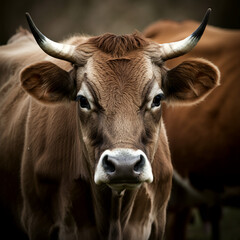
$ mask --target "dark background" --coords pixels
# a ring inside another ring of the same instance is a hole
[[[58,41],[74,33],[82,33],[95,35],[107,32],[111,32],[117,34],[130,33],[136,30],[142,31],[146,27],[153,22],[161,19],[184,20],[188,19],[201,20],[207,8],[210,7],[213,9],[210,20],[210,24],[226,28],[240,28],[240,0],[68,0],[0,0],[0,44],[5,44],[9,38],[13,35],[19,26],[27,27],[25,16],[26,11],[30,12],[36,24],[43,33],[53,40]]]

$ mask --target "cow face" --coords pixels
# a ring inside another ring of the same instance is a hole
[[[106,183],[115,188],[132,188],[137,186],[144,182],[152,182],[153,178],[151,164],[158,141],[159,135],[161,112],[161,101],[163,97],[163,92],[161,89],[161,73],[160,69],[153,65],[148,57],[144,57],[142,52],[135,51],[124,57],[116,59],[102,52],[96,52],[89,60],[85,67],[78,70],[77,74],[78,84],[78,93],[77,93],[79,117],[84,141],[89,153],[93,153],[90,159],[94,159],[92,166],[95,172],[94,176],[94,180],[96,184]]]
[[[43,103],[54,103],[76,101],[78,125],[78,133],[81,144],[91,177],[98,184],[107,184],[112,188],[117,190],[137,188],[144,182],[153,182],[152,164],[156,150],[160,147],[160,138],[165,134],[160,134],[164,129],[161,118],[161,105],[163,101],[172,104],[189,104],[204,98],[218,83],[219,75],[217,68],[208,61],[201,59],[195,59],[184,62],[171,70],[167,70],[161,57],[158,44],[153,43],[135,35],[118,37],[114,35],[107,35],[97,38],[91,39],[74,49],[79,53],[86,53],[84,61],[81,56],[81,62],[75,64],[71,71],[66,71],[51,62],[43,62],[32,65],[24,69],[21,74],[21,80],[23,88],[36,99]]]

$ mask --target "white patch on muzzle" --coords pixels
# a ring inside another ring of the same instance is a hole
[[[109,176],[103,166],[103,160],[107,155],[111,158],[118,159],[124,159],[124,157],[131,158],[135,158],[139,156],[141,156],[144,158],[145,162],[142,169],[140,175],[139,173],[138,179],[140,184],[144,182],[150,183],[153,181],[153,177],[152,170],[150,163],[146,155],[143,151],[124,148],[116,148],[118,149],[109,150],[105,150],[102,154],[96,167],[95,173],[94,176],[94,180],[96,184],[100,184],[103,183],[108,184],[110,180],[109,181]],[[126,186],[127,182],[123,184]],[[130,182],[129,187],[131,184]]]

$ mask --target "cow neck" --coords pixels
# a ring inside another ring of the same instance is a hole
[[[137,194],[138,190],[129,190],[124,191],[120,194],[113,191],[112,192],[110,188],[106,187],[103,189],[99,186],[95,185],[92,189],[94,189],[93,193],[94,208],[96,223],[101,239],[106,239],[107,235],[109,240],[114,240],[112,239],[122,240],[124,230],[127,225],[131,215],[134,203],[134,200]],[[96,184],[92,182],[91,184]]]
[[[111,204],[110,220],[110,224],[109,231],[108,240],[122,240],[122,231],[121,220],[120,222],[121,217],[122,201],[125,190],[121,192],[112,191]]]
[[[127,191],[123,191],[119,193],[119,192],[112,191],[111,203],[110,224],[108,240],[114,240],[112,239],[122,240],[124,230],[127,225],[131,215],[134,203],[135,198],[137,194],[137,191],[131,190],[133,191]]]

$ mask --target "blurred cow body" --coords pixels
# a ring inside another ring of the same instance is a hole
[[[238,188],[240,185],[240,149],[239,145],[240,141],[240,109],[239,104],[240,82],[239,83],[240,75],[239,61],[240,53],[240,30],[229,30],[208,26],[202,39],[194,50],[178,59],[174,59],[168,62],[170,68],[187,58],[200,56],[211,61],[218,66],[221,73],[221,86],[219,87],[201,103],[191,107],[165,108],[163,114],[166,125],[173,165],[174,167],[182,176],[190,179],[191,184],[199,190],[210,190],[215,193],[218,200],[223,203],[236,205],[236,199],[239,199],[238,192],[234,195],[230,189]],[[187,34],[199,23],[192,21],[186,21],[179,23],[171,21],[161,21],[152,25],[145,30],[145,36],[150,38],[160,43],[166,39],[172,41],[176,41],[182,37],[182,34]],[[178,231],[171,230],[174,235],[171,239],[185,239]],[[180,217],[177,225],[184,222]],[[215,212],[215,216],[219,217]]]

